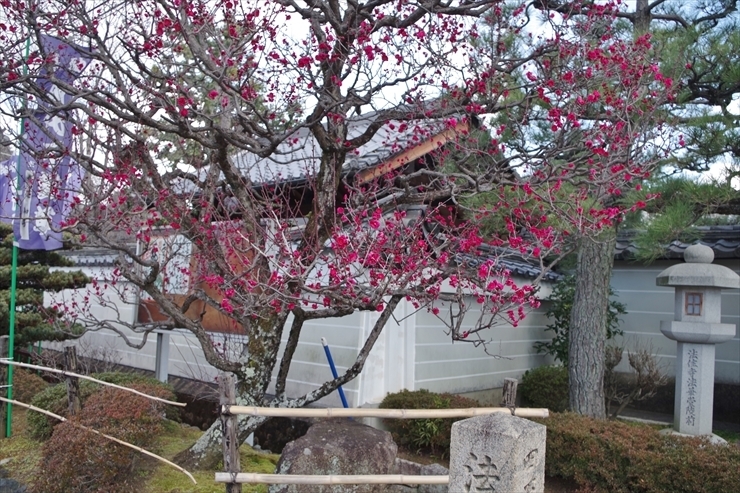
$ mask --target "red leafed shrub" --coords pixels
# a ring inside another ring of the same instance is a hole
[[[141,447],[146,447],[162,429],[164,418],[164,405],[129,392],[110,388],[106,388],[90,396],[79,415],[55,427],[51,438],[43,447],[43,477],[36,482],[33,491],[39,493],[67,493],[72,492],[87,493],[108,492],[113,493],[134,491],[131,472],[136,462],[143,457],[140,453],[76,426],[82,425]],[[172,394],[161,387],[145,384],[135,384],[130,387],[147,394],[169,399],[173,398]]]
[[[13,395],[14,399],[28,404],[33,398],[36,395],[49,386],[50,385],[39,376],[32,372],[21,368],[16,368],[13,373]]]
[[[740,483],[740,450],[733,446],[714,446],[704,440],[662,435],[652,427],[616,421],[597,420],[570,413],[552,413],[550,418],[540,421],[547,426],[546,475],[573,479],[580,485],[581,491],[619,493],[725,493],[738,490]]]

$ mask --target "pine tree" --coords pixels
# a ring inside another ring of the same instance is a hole
[[[726,224],[736,224],[740,213],[740,191],[732,187],[729,179],[705,180],[701,181],[683,176],[671,176],[648,182],[641,193],[656,195],[659,197],[646,203],[646,208],[638,214],[629,215],[624,228],[638,231],[633,241],[638,247],[637,260],[649,263],[660,257],[665,251],[665,246],[674,240],[690,243],[700,239],[703,233],[696,227]]]
[[[635,36],[650,34],[655,50],[661,61],[658,68],[679,89],[675,100],[664,108],[667,120],[678,126],[683,133],[677,137],[681,150],[664,157],[663,163],[667,169],[705,171],[717,161],[737,161],[740,156],[738,138],[739,118],[730,107],[740,90],[740,73],[737,62],[740,16],[737,9],[738,0],[689,4],[682,2],[653,2],[637,0],[632,12],[620,11],[614,15],[624,20],[625,32]],[[577,281],[570,326],[570,407],[574,412],[598,418],[606,417],[603,392],[604,353],[609,296],[608,291],[618,224],[597,238],[582,237],[578,242]],[[593,13],[594,3],[565,2],[556,4],[545,4],[540,8],[572,15]],[[731,213],[737,200],[730,191],[724,202],[715,204],[715,213]],[[699,204],[695,203],[690,206],[694,212]],[[684,200],[679,206],[688,207]]]
[[[19,250],[17,276],[15,333],[15,347],[22,347],[41,341],[61,341],[81,335],[81,327],[63,318],[59,310],[52,307],[45,307],[43,301],[45,291],[59,292],[65,289],[77,289],[85,286],[90,280],[80,271],[65,272],[60,270],[50,271],[50,267],[68,267],[73,264],[59,253],[40,250]],[[11,225],[0,222],[0,335],[8,335],[13,232]]]

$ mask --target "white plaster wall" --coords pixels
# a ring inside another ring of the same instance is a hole
[[[439,319],[424,309],[417,312],[404,300],[399,305],[375,345],[360,376],[343,387],[350,406],[379,403],[385,395],[405,388],[460,393],[499,388],[506,377],[519,378],[527,369],[550,363],[549,359],[536,353],[532,347],[535,342],[548,340],[551,336],[543,330],[549,322],[544,315],[546,305],[530,313],[518,328],[505,323],[487,331],[488,351],[500,358],[487,354],[482,348],[459,342],[453,344]],[[623,341],[627,348],[649,344],[663,363],[667,373],[673,375],[676,343],[663,336],[659,331],[660,320],[672,320],[674,315],[673,289],[655,286],[655,278],[662,270],[676,262],[660,261],[650,266],[616,262],[611,284],[629,312],[620,324],[625,333]],[[354,361],[379,314],[365,311],[341,318],[307,321],[288,376],[287,391],[289,396],[296,397],[315,389],[332,377],[321,343],[321,337],[327,338],[339,374],[343,373]],[[206,362],[197,340],[185,330],[171,332],[169,374],[213,382],[218,372]],[[132,349],[113,331],[102,330],[86,334],[79,343],[84,348],[99,348],[122,364],[150,370],[155,368],[156,337],[152,334],[143,349]],[[717,346],[715,377],[718,382],[740,383],[740,335],[736,334],[735,339]],[[114,290],[110,285],[106,291],[108,307],[91,297],[89,312],[100,319],[121,319],[130,323],[135,317],[134,304],[125,302],[119,294],[121,284]],[[722,323],[740,324],[740,290],[724,290],[722,297]],[[55,301],[83,303],[84,293],[69,291],[57,295]],[[82,268],[89,275],[103,282],[109,276],[110,268]],[[237,337],[214,336],[237,351],[244,341]],[[341,406],[337,392],[319,402],[324,405]],[[463,322],[469,328],[477,318],[477,310],[473,308]],[[740,261],[716,261],[740,273]],[[131,334],[131,340],[138,343],[142,337]],[[283,334],[283,346],[289,331],[289,324]],[[626,357],[619,370],[627,371]],[[44,302],[51,303],[51,297],[47,295]],[[274,389],[274,378],[269,390]]]
[[[493,341],[488,346],[489,351],[503,357],[496,358],[469,344],[452,344],[441,321],[423,309],[418,311],[406,300],[402,300],[383,330],[368,358],[360,376],[343,387],[350,406],[377,404],[390,392],[425,388],[435,391],[468,392],[501,387],[505,377],[518,377],[528,369],[545,363],[547,359],[535,353],[532,343],[548,339],[543,330],[547,321],[543,318],[544,308],[531,313],[517,329],[507,324],[488,330],[487,337]],[[305,322],[286,382],[286,391],[289,397],[298,397],[317,388],[332,377],[321,341],[325,336],[340,375],[353,364],[379,316],[379,312],[358,312],[342,318],[315,320]],[[137,350],[127,345],[119,335],[109,329],[87,333],[78,344],[83,348],[99,348],[120,364],[153,371],[155,367],[156,335],[152,333],[143,347]],[[168,374],[213,382],[219,372],[206,362],[197,340],[185,330],[170,331]],[[120,284],[114,289],[111,285],[105,290],[106,308],[101,300],[92,300],[89,305],[90,314],[101,319],[117,319],[132,323],[136,313],[134,303],[127,303],[119,294]],[[230,345],[232,351],[239,351],[245,340],[235,336],[213,335],[219,342]],[[318,402],[327,406],[341,406],[339,394],[335,392]],[[110,269],[82,269],[102,282],[110,273]],[[59,298],[66,302],[85,297],[85,293],[66,292]],[[288,319],[283,335],[281,355],[288,336],[292,319]],[[130,342],[139,343],[143,338],[128,331]],[[473,324],[476,316],[474,308],[466,320],[467,325]],[[267,392],[274,391],[276,370]],[[62,345],[47,345],[58,349]]]
[[[321,341],[322,337],[326,338],[339,376],[353,364],[358,352],[358,341],[363,332],[364,319],[360,312],[345,317],[305,321],[298,346],[295,351],[286,383],[286,394],[290,397],[299,397],[318,388],[325,382],[333,378]],[[357,379],[345,385],[343,389],[350,406],[355,407],[359,399]],[[325,406],[341,407],[341,402],[337,391],[318,402]],[[279,357],[281,359],[290,330],[291,318],[285,326]],[[273,392],[278,368],[278,364],[267,392]]]
[[[414,375],[415,367],[414,363],[416,347],[415,342],[415,331],[416,319],[414,307],[407,300],[402,300],[397,307],[392,317],[387,323],[373,349],[366,363],[365,369],[359,378],[360,392],[358,405],[378,404],[388,393],[397,392],[405,388],[414,389]],[[362,344],[378,319],[379,313],[367,312],[362,315],[365,319],[363,340]]]
[[[135,292],[132,286],[120,282],[115,286],[104,284],[111,277],[112,267],[84,267],[78,268],[64,268],[59,270],[81,270],[92,279],[96,279],[102,288],[103,294],[99,296],[90,284],[86,289],[74,290],[65,290],[59,293],[45,293],[45,304],[57,303],[76,307],[71,311],[88,322],[94,319],[114,323],[118,329],[124,331],[132,344],[140,344],[144,337],[125,329],[125,323],[131,324],[135,320],[137,309]],[[140,349],[136,349],[126,344],[123,338],[112,330],[101,329],[88,332],[75,343],[82,353],[92,353],[106,358],[113,362],[137,368],[154,371],[156,348],[156,334],[150,334],[145,345]],[[196,338],[184,330],[171,331],[170,344],[169,374],[182,377],[213,381],[217,374],[217,370],[207,363]],[[45,347],[60,349],[64,343],[45,343]]]
[[[332,377],[326,356],[321,341],[322,337],[326,338],[339,375],[343,374],[356,360],[379,316],[378,312],[357,312],[351,315],[339,318],[309,321],[304,324],[299,344],[294,355],[286,384],[286,393],[291,397],[298,397],[317,388]],[[413,313],[406,301],[402,301],[396,309],[392,318],[386,325],[367,358],[363,372],[354,380],[343,386],[344,392],[350,406],[355,407],[370,403],[378,403],[389,392],[394,392],[413,385],[414,323]],[[341,402],[337,391],[318,402],[325,406],[340,407]],[[283,335],[283,345],[281,355],[289,332],[290,319]],[[276,371],[269,389],[274,390]]]
[[[442,323],[436,316],[423,310],[418,313],[416,319],[416,349],[414,389],[426,389],[436,392],[464,393],[503,387],[504,378],[519,378],[526,370],[551,362],[544,356],[536,353],[533,347],[534,342],[550,340],[551,336],[543,331],[549,322],[545,316],[547,301],[541,307],[530,312],[517,328],[505,322],[486,330],[482,335],[488,341],[485,347],[462,342],[452,342],[450,336],[445,333]],[[471,328],[480,314],[479,309],[473,308],[466,315],[463,322],[463,328]],[[475,300],[469,299],[468,303],[475,306]],[[443,311],[440,316],[448,316]]]
[[[612,278],[612,286],[618,296],[617,300],[626,305],[628,313],[623,319],[620,326],[624,332],[623,338],[618,342],[624,344],[627,350],[639,346],[650,347],[659,359],[668,375],[675,376],[676,342],[665,337],[660,331],[660,320],[674,320],[674,288],[656,286],[655,279],[665,268],[680,262],[676,261],[657,261],[650,265],[617,261],[614,267]],[[716,346],[715,373],[715,382],[740,384],[740,335],[738,331],[732,340]],[[740,325],[740,290],[722,290],[722,323]],[[728,267],[740,274],[740,260],[724,260],[718,259],[714,263]],[[626,355],[617,370],[629,371]]]
[[[111,362],[137,368],[154,371],[155,367],[156,341],[156,334],[150,334],[145,345],[140,349],[136,349],[127,345],[123,339],[115,332],[103,329],[103,330],[87,333],[76,342],[82,353],[91,353],[95,355],[103,355]],[[168,370],[170,375],[210,382],[215,382],[218,371],[207,363],[195,337],[185,331],[179,330],[170,331],[169,361]],[[130,332],[130,340],[134,343],[140,343],[143,338]],[[48,343],[44,346],[59,350],[64,343]]]
[[[332,379],[330,368],[320,338],[325,337],[328,341],[337,370],[341,374],[354,363],[367,334],[366,325],[374,314],[357,313],[343,318],[308,321],[304,324],[299,345],[294,355],[286,386],[289,397],[298,397],[317,388],[326,381]],[[103,296],[94,295],[91,287],[79,290],[68,290],[52,295],[46,294],[45,304],[57,303],[69,306],[76,304],[84,309],[86,319],[133,322],[136,315],[136,304],[126,302],[125,285],[119,283],[116,287],[110,286],[103,288]],[[130,346],[114,331],[102,329],[88,332],[75,343],[81,351],[104,356],[112,362],[153,371],[156,363],[156,334],[150,334],[144,346],[138,350]],[[170,340],[168,370],[170,375],[213,382],[219,371],[206,362],[203,352],[196,338],[186,330],[170,330]],[[343,387],[350,405],[356,406],[366,401],[359,394],[360,381],[356,379]],[[243,337],[231,335],[213,334],[215,340],[230,347],[232,351],[238,352],[245,341]],[[110,268],[83,268],[83,272],[103,284],[111,272]],[[115,325],[126,334],[132,344],[140,344],[144,336],[135,334],[120,324]],[[321,401],[324,405],[341,406],[339,395],[335,392]],[[373,361],[387,361],[377,348],[368,362],[372,373]],[[283,336],[282,352],[289,333],[291,318],[286,326]],[[46,343],[45,347],[61,350],[63,343]],[[381,348],[394,346],[385,343],[387,330],[378,343]],[[275,375],[268,391],[274,391]]]

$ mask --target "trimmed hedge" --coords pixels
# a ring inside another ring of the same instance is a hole
[[[66,383],[62,383],[48,387],[33,398],[29,404],[66,417],[68,402],[67,404]],[[91,377],[116,385],[129,387],[135,384],[141,384],[150,385],[167,391],[170,395],[174,395],[172,387],[153,378],[131,373],[107,372],[106,373],[92,374]],[[27,429],[31,437],[40,440],[45,440],[51,437],[54,427],[58,424],[57,420],[36,412],[30,411],[27,415]],[[104,386],[87,380],[80,380],[80,400],[83,407],[88,398]],[[179,421],[179,413],[178,409],[167,409],[167,418]]]
[[[561,366],[543,366],[528,370],[524,374],[518,388],[522,401],[522,407],[546,408],[553,412],[562,412],[568,410],[568,368]]]
[[[436,419],[383,419],[383,423],[387,426],[397,444],[418,452],[423,451],[430,451],[434,453],[441,453],[442,457],[449,456],[451,427],[454,422],[464,418],[456,418],[444,419],[438,418]],[[391,409],[447,409],[481,407],[480,403],[476,400],[446,393],[439,394],[424,390],[413,391],[403,390],[401,392],[388,394],[379,405],[380,408]]]
[[[703,439],[661,435],[656,429],[646,425],[593,419],[571,413],[552,413],[550,418],[539,421],[547,426],[546,475],[572,479],[585,491],[597,493],[726,493],[740,490],[740,449],[735,446],[715,446]]]
[[[24,403],[29,403],[39,393],[50,385],[38,375],[28,370],[21,368],[15,368],[13,372],[13,398]]]
[[[99,436],[76,425],[82,425],[141,447],[146,447],[164,428],[164,404],[125,391],[112,388],[104,388],[89,396],[85,406],[78,415],[55,427],[51,439],[44,444],[42,461],[44,473],[34,484],[33,491],[38,493],[97,492],[113,493],[135,491],[137,477],[130,474],[134,469],[135,463],[143,457],[140,453]],[[135,383],[128,386],[147,394],[172,400],[172,393],[161,386],[150,383]]]

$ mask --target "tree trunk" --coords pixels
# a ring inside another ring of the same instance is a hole
[[[287,313],[277,314],[273,313],[256,325],[247,345],[249,354],[244,356],[241,370],[235,372],[236,384],[236,405],[249,406],[263,406],[264,398],[277,358],[283,326],[287,317]],[[176,462],[186,468],[197,469],[213,469],[222,459],[222,433],[220,420],[218,418],[192,446],[175,457]],[[243,443],[247,438],[266,418],[240,415],[238,419],[237,433],[239,444]]]
[[[636,36],[641,36],[647,33],[649,30],[652,17],[651,7],[648,0],[637,0],[636,2],[635,11],[631,20],[634,27],[634,32]]]
[[[178,454],[174,461],[185,468],[207,470],[214,469],[222,460],[222,434],[221,423],[218,418],[211,425],[190,448]],[[266,417],[259,417],[243,415],[239,415],[237,429],[238,443],[243,443],[251,433],[255,431],[257,427],[265,421]],[[237,396],[237,405],[254,406],[263,406],[262,402],[255,402],[251,399],[245,399]]]
[[[571,410],[580,414],[600,419],[606,418],[603,383],[605,350],[610,281],[616,237],[616,229],[610,229],[596,239],[586,238],[581,239],[579,246],[576,271],[576,283],[569,335],[569,402]]]
[[[264,406],[264,398],[276,364],[281,332],[287,316],[265,321],[260,326],[259,337],[250,339],[248,347],[250,355],[245,361],[241,371],[235,372],[237,378],[236,395],[237,405],[246,406]],[[386,304],[384,309],[367,338],[354,363],[339,379],[334,379],[293,401],[293,405],[302,406],[312,403],[334,391],[338,385],[351,381],[362,371],[366,359],[390,317],[402,298],[402,295],[393,295]],[[222,433],[219,419],[187,450],[182,452],[175,457],[177,463],[189,469],[214,469],[222,458],[221,438]],[[238,443],[243,443],[247,437],[268,418],[239,415],[237,427]],[[301,318],[297,318],[298,328],[303,323]],[[269,331],[271,324],[274,330]],[[290,358],[290,354],[282,356]]]

